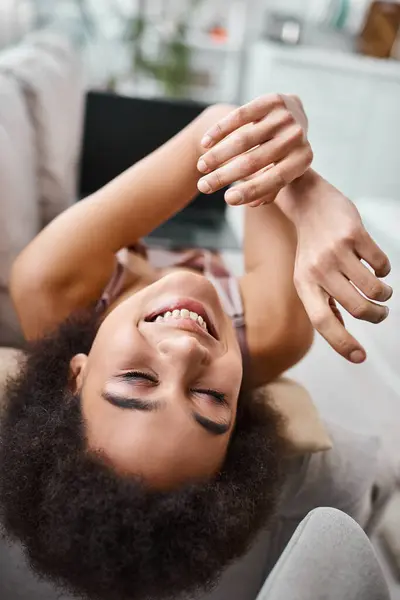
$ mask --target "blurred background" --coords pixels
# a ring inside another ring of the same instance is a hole
[[[318,406],[329,416],[376,432],[385,438],[397,469],[400,455],[400,376],[399,359],[400,303],[398,298],[400,283],[400,1],[342,0],[0,0],[0,346],[20,346],[21,337],[8,292],[9,270],[19,251],[55,216],[85,194],[83,171],[88,164],[91,178],[125,149],[120,163],[129,162],[132,150],[140,153],[147,132],[154,126],[155,113],[150,111],[145,119],[142,104],[113,103],[109,98],[172,100],[176,103],[243,103],[268,92],[298,93],[309,117],[309,136],[314,152],[314,168],[356,202],[368,229],[390,257],[393,269],[388,281],[395,289],[390,318],[378,328],[349,319],[349,328],[367,348],[369,360],[358,368],[345,362],[318,338],[308,357],[293,370],[293,376],[307,386]],[[9,559],[0,547],[0,598],[50,598],[18,568],[20,557]],[[399,535],[385,537],[391,561],[382,560],[395,598],[400,598],[400,585],[395,583],[393,564],[400,574],[400,499],[386,530]],[[228,209],[228,219],[241,239],[242,209]],[[226,252],[226,258],[240,271],[240,257]]]
[[[353,196],[396,196],[400,190],[400,171],[398,167],[398,132],[400,104],[400,39],[400,2],[372,2],[368,0],[0,0],[0,49],[15,44],[31,31],[51,27],[69,33],[81,56],[87,88],[114,90],[121,94],[148,97],[178,97],[207,102],[244,102],[268,91],[292,92],[300,95],[310,116],[310,135],[316,155],[316,167],[344,191]]]

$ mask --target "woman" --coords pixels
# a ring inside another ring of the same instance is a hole
[[[385,301],[391,296],[391,288],[377,278],[390,271],[388,259],[369,237],[353,205],[309,168],[313,156],[306,136],[307,121],[297,97],[265,96],[243,107],[217,106],[209,109],[173,139],[91,197],[69,209],[46,228],[24,251],[15,264],[11,284],[13,298],[26,337],[32,341],[23,370],[9,386],[8,401],[2,426],[1,465],[1,505],[6,530],[24,542],[32,565],[41,573],[88,597],[122,599],[172,596],[209,587],[229,561],[241,556],[275,509],[281,488],[284,445],[281,420],[267,401],[257,400],[254,390],[272,381],[304,356],[312,341],[312,323],[339,353],[355,363],[365,360],[365,350],[345,330],[333,299],[356,316],[377,323],[387,316],[386,308],[367,299]],[[198,188],[206,193],[240,180],[226,195],[227,202],[247,204],[244,247],[245,276],[235,281],[215,256],[200,251],[172,257],[158,267],[138,244],[141,238],[191,201]],[[360,262],[362,257],[375,269],[375,275]]]

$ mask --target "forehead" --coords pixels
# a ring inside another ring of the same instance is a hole
[[[99,450],[118,471],[143,477],[147,480],[168,486],[190,480],[207,479],[216,473],[222,465],[229,442],[229,435],[213,437],[206,432],[187,415],[179,414],[175,411],[145,413],[138,411],[120,411],[114,407],[102,414],[101,408],[94,414],[83,406],[89,447],[95,450]]]

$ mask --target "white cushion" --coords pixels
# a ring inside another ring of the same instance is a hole
[[[0,72],[6,72],[18,81],[25,96],[32,123],[36,132],[36,148],[38,160],[38,175],[39,193],[41,205],[42,223],[46,224],[62,211],[74,202],[76,197],[77,169],[82,132],[84,97],[80,64],[77,56],[67,40],[60,36],[49,32],[42,33],[30,36],[23,44],[4,53],[0,58]]]
[[[24,101],[17,84],[12,78],[0,72],[0,289],[7,286],[11,266],[15,258],[31,239],[38,233],[40,220],[37,196],[36,164],[34,142],[34,136]]]

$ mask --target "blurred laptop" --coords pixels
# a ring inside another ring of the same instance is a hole
[[[83,147],[81,160],[80,193],[81,198],[93,193],[129,167],[160,146],[187,125],[204,109],[205,105],[191,102],[133,98],[100,92],[89,92],[87,97]],[[150,234],[145,240],[147,244],[171,248],[188,247],[199,247],[211,249],[237,249],[240,245],[226,218],[227,206],[224,199],[225,189],[210,195],[200,194],[183,210]]]

